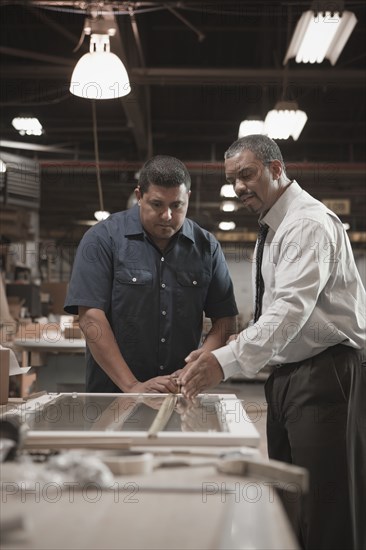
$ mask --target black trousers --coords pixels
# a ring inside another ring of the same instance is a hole
[[[298,507],[298,515],[296,529],[300,544],[307,550],[365,550],[365,536],[364,518],[366,501],[366,432],[365,428],[366,370],[363,353],[347,346],[337,345],[305,361],[275,367],[264,388],[268,405],[267,428],[268,452],[270,458],[298,465],[308,469],[310,478],[309,493],[302,497]]]
[[[349,465],[350,489],[352,522],[354,537],[354,550],[366,550],[366,361],[364,356],[360,367],[352,369],[347,431],[347,445]]]

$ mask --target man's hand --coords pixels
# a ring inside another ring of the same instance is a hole
[[[219,382],[223,380],[224,376],[221,366],[214,355],[209,352],[200,352],[200,350],[195,350],[187,357],[188,363],[184,368],[178,379],[178,383],[180,383],[183,396],[187,399],[192,399],[204,390],[216,386]]]
[[[175,379],[170,375],[160,376],[148,380],[144,382],[137,382],[128,389],[128,393],[177,393],[178,389],[177,383]]]

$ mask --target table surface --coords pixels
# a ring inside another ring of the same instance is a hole
[[[5,550],[78,549],[98,550],[103,549],[196,549],[259,549],[297,549],[298,547],[279,498],[269,483],[250,478],[220,474],[214,466],[206,465],[186,467],[163,467],[144,475],[115,476],[107,488],[92,482],[84,486],[77,482],[65,481],[56,477],[42,479],[43,466],[27,467],[28,473],[26,479],[24,464],[4,463],[2,469],[2,521],[18,523],[24,527],[3,535],[1,547]]]
[[[1,494],[1,524],[2,534],[0,547],[5,550],[79,550],[123,549],[130,550],[157,549],[186,550],[217,549],[228,550],[249,549],[253,550],[274,549],[283,550],[299,548],[279,497],[274,488],[279,485],[269,473],[270,460],[262,459],[258,450],[248,447],[150,446],[146,447],[134,446],[132,451],[153,453],[155,468],[142,473],[126,475],[113,474],[107,470],[108,477],[102,483],[101,478],[91,473],[89,460],[102,458],[103,450],[76,450],[79,454],[74,462],[80,470],[82,478],[75,476],[75,469],[66,471],[51,469],[48,462],[35,464],[27,454],[20,454],[16,461],[3,463],[0,468]],[[228,475],[217,470],[217,461],[223,453],[242,450],[247,459],[256,461],[253,475]],[[289,466],[279,463],[281,484],[293,485],[294,478],[288,473]],[[4,411],[24,407],[20,401],[4,407]]]
[[[30,338],[24,339],[16,338],[13,344],[22,350],[27,351],[52,352],[79,353],[85,353],[86,343],[84,339],[66,339],[57,334],[53,337],[49,336],[47,338],[43,337],[31,339]]]

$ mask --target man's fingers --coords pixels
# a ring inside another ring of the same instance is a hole
[[[204,351],[203,349],[199,349],[191,352],[190,353],[185,359],[185,361],[188,363],[197,360],[198,358]]]
[[[203,387],[202,381],[202,377],[199,371],[198,371],[191,376],[187,377],[184,384],[182,384],[182,393],[185,398],[192,399],[198,395]]]

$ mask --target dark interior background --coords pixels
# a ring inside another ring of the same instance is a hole
[[[130,77],[133,92],[125,98],[96,102],[98,134],[105,208],[111,212],[125,209],[136,182],[136,174],[144,161],[154,154],[171,154],[186,162],[192,174],[193,190],[189,215],[211,230],[216,232],[220,220],[234,220],[238,228],[228,235],[218,234],[221,239],[251,241],[257,225],[256,218],[243,210],[232,213],[220,212],[220,189],[224,181],[222,156],[227,147],[236,139],[240,121],[255,114],[263,118],[281,97],[297,101],[309,118],[298,140],[280,141],[289,174],[318,199],[350,199],[350,210],[339,205],[342,221],[350,223],[350,235],[355,247],[361,245],[365,235],[365,29],[366,2],[362,1],[345,1],[345,8],[355,13],[358,22],[335,66],[327,60],[320,64],[297,64],[291,59],[286,69],[282,63],[297,20],[311,6],[309,1],[277,0],[171,2],[107,2],[114,12],[119,31],[111,41],[111,50],[123,59]],[[73,67],[89,46],[89,37],[85,37],[81,47],[75,52],[90,1],[20,1],[2,0],[0,4],[1,32],[1,124],[1,152],[36,160],[40,168],[40,235],[42,239],[79,240],[99,206],[95,168],[91,101],[72,96],[68,90]],[[41,137],[22,137],[12,128],[11,120],[22,113],[38,117],[45,129]]]

